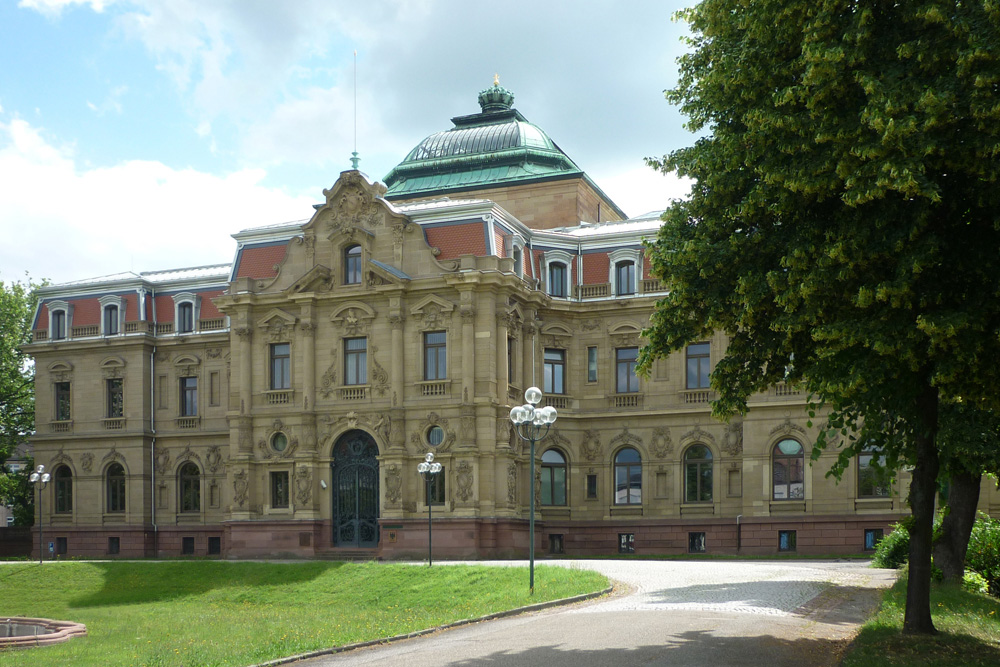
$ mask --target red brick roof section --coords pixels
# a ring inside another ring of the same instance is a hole
[[[214,319],[222,317],[222,315],[215,305],[212,300],[224,293],[224,290],[212,290],[208,291],[199,291],[194,293],[201,297],[199,319]],[[175,304],[173,295],[159,295],[155,297],[156,317],[157,323],[169,323],[174,321],[175,311]]]
[[[125,321],[130,322],[139,321],[138,295],[135,293],[131,293],[124,296],[125,304]]]
[[[155,315],[154,320],[159,323],[173,322],[175,313],[174,301],[171,296],[156,296],[154,301],[155,307]]]
[[[243,248],[240,253],[238,268],[236,278],[247,277],[258,279],[263,278],[272,278],[276,276],[275,266],[279,265],[285,257],[288,244],[281,244],[255,247],[251,246]]]
[[[610,257],[605,253],[587,253],[583,255],[583,284],[591,285],[608,283]]]
[[[99,325],[101,320],[101,308],[100,303],[97,298],[90,298],[71,301],[72,311],[72,325],[75,327],[84,326]]]
[[[223,316],[214,304],[213,300],[224,293],[224,290],[211,290],[197,293],[201,296],[200,315],[200,319],[215,319]]]
[[[505,237],[504,233],[499,228],[495,227],[494,229],[496,253],[498,257],[502,258],[507,257],[504,239]]]
[[[49,317],[47,305],[42,304],[38,312],[37,318],[34,324],[34,329],[47,329],[49,325]]]
[[[651,261],[649,252],[644,250],[643,255],[643,270],[641,278],[652,278],[651,269]]]
[[[466,254],[485,256],[487,252],[483,223],[470,223],[437,227],[424,228],[429,246],[438,248],[441,252],[437,259],[453,259]]]

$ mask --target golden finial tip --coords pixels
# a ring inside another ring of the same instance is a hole
[[[493,86],[498,87],[499,85],[499,76],[497,72],[496,74],[495,72]]]

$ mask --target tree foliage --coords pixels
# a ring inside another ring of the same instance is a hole
[[[30,525],[33,508],[31,489],[24,474],[7,472],[4,464],[19,444],[25,443],[34,428],[34,367],[27,355],[22,351],[22,346],[30,342],[32,318],[36,301],[34,291],[37,286],[29,282],[14,282],[6,284],[0,280],[0,503],[14,507],[16,523]]]
[[[925,0],[894,4],[865,0],[706,0],[679,15],[691,25],[690,52],[681,58],[679,85],[665,94],[690,118],[688,128],[705,134],[694,143],[649,164],[694,180],[690,197],[671,206],[651,251],[653,270],[670,291],[653,314],[639,368],[646,370],[655,358],[722,329],[729,335],[729,348],[712,373],[716,416],[746,411],[748,396],[780,381],[800,382],[830,415],[813,455],[830,443],[841,447],[835,472],[842,471],[862,448],[879,446],[888,466],[913,465],[910,574],[905,627],[910,632],[933,632],[929,611],[931,524],[939,462],[936,438],[940,401],[965,400],[990,411],[1000,409],[1000,287],[1000,53],[1000,4],[995,1]]]

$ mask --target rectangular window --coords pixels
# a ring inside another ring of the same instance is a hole
[[[620,296],[625,295],[630,295],[635,293],[635,266],[634,262],[629,261],[617,262],[615,267],[616,283],[616,295]]]
[[[190,417],[197,416],[197,377],[182,377],[180,380],[180,415],[183,417]]]
[[[271,471],[270,476],[271,508],[289,508],[289,473],[286,471]]]
[[[445,470],[443,466],[441,470],[438,474],[429,475],[431,479],[428,485],[425,481],[425,495],[430,494],[425,498],[425,502],[430,505],[445,505]]]
[[[195,549],[195,538],[192,536],[184,536],[182,538],[182,542],[181,555],[194,555]]]
[[[105,307],[103,313],[103,321],[104,335],[114,335],[118,334],[119,316],[119,310],[117,306],[111,305]]]
[[[215,536],[209,536],[208,539],[208,555],[221,555],[221,537]]]
[[[686,389],[705,389],[709,388],[710,344],[706,342],[688,345],[686,352],[687,372]]]
[[[549,534],[549,554],[564,554],[564,534]]]
[[[638,378],[636,374],[636,364],[638,353],[638,347],[630,347],[616,349],[616,368],[617,372],[616,383],[616,389],[617,393],[634,393],[639,391]]]
[[[220,374],[218,371],[210,372],[209,380],[210,378],[210,406],[218,406],[220,402],[221,389],[220,384]]]
[[[858,455],[858,496],[875,498],[882,497],[890,497],[890,473],[885,467],[885,455],[872,451],[864,451]]]
[[[567,269],[566,265],[560,262],[554,262],[549,265],[549,295],[556,297],[566,297],[566,283]]]
[[[57,382],[55,385],[55,421],[67,421],[71,419],[71,405],[70,382]]]
[[[345,356],[344,385],[361,385],[367,383],[367,338],[350,338],[344,340],[344,354]]]
[[[598,499],[597,474],[588,474],[586,477],[586,499]]]
[[[185,333],[194,331],[194,311],[193,304],[189,302],[185,302],[178,305],[177,310],[177,326],[176,330],[180,333]]]
[[[50,339],[53,340],[60,340],[66,338],[66,316],[65,311],[54,311],[51,316],[52,328]]]
[[[107,555],[116,555],[120,553],[120,537],[112,536],[113,537],[108,537],[107,550]]]
[[[618,533],[619,543],[618,552],[621,554],[635,554],[635,538],[634,533]]]
[[[778,530],[778,548],[779,552],[796,552],[796,530]]]
[[[598,358],[598,349],[595,345],[587,348],[588,369],[587,382],[596,382],[598,378],[597,366]]]
[[[119,378],[106,380],[107,406],[107,418],[121,418],[124,416],[123,405],[123,380]]]
[[[270,345],[270,381],[272,390],[285,390],[290,388],[290,343],[278,343]]]
[[[707,551],[706,532],[689,532],[688,534],[689,548],[688,546],[689,553],[704,553]]]
[[[544,366],[543,391],[547,394],[565,394],[565,350],[545,348],[544,353]]]
[[[507,358],[508,380],[509,384],[516,384],[516,372],[515,356],[516,344],[514,339],[508,336],[507,341]]]
[[[883,529],[865,529],[864,534],[864,551],[874,551],[883,537]]]
[[[55,544],[55,555],[67,555],[68,551],[68,541],[67,537],[56,537]]]
[[[424,380],[444,380],[447,376],[446,331],[424,332]]]

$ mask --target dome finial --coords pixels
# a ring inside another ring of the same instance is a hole
[[[514,99],[514,94],[499,84],[499,75],[495,73],[493,85],[479,93],[478,100],[483,113],[490,113],[510,110]]]

